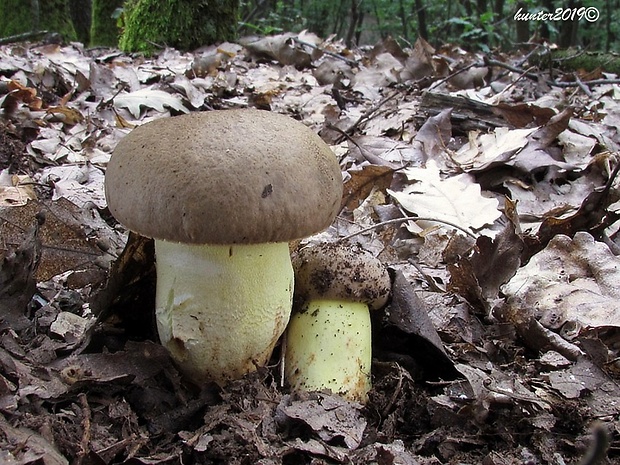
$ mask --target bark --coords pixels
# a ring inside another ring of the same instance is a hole
[[[415,6],[417,15],[418,23],[418,35],[427,41],[429,37],[427,22],[426,17],[426,9],[423,0],[415,0]]]
[[[74,27],[78,41],[79,41],[86,45],[89,43],[90,39],[91,17],[91,0],[68,0],[68,5],[70,13],[70,18]]]
[[[518,44],[526,44],[529,40],[530,36],[529,21],[515,21],[516,31],[516,40]],[[524,12],[528,12],[527,4],[523,1],[517,3],[515,11],[519,11],[520,10]]]

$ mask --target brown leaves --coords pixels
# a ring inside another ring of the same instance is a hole
[[[349,180],[344,184],[343,200],[342,207],[351,210],[356,209],[370,194],[375,189],[385,190],[390,186],[392,181],[393,169],[387,166],[373,165],[368,165],[359,170],[348,172],[351,176]]]
[[[32,110],[37,110],[41,109],[43,105],[42,100],[37,94],[38,93],[36,89],[27,87],[23,85],[20,82],[12,80],[7,83],[7,91],[9,92],[0,99],[0,106],[9,113],[11,113],[16,110],[20,102],[24,103]]]
[[[0,264],[0,318],[2,318],[2,326],[20,330],[29,324],[25,316],[27,304],[35,293],[37,283],[35,276],[41,257],[41,249],[40,228],[44,221],[43,215],[39,215],[34,223],[24,235],[20,244],[13,250],[9,249],[3,255]]]
[[[428,306],[416,293],[411,285],[400,271],[393,272],[392,297],[387,310],[375,318],[377,323],[374,328],[376,348],[383,352],[383,358],[388,354],[384,352],[398,353],[404,357],[411,357],[420,367],[420,371],[416,370],[411,374],[415,377],[423,377],[427,379],[453,379],[455,375],[454,367],[452,362],[447,355],[435,328],[430,320]]]
[[[505,225],[501,232],[493,239],[486,236],[479,236],[470,253],[456,256],[452,259],[446,256],[450,278],[448,289],[462,296],[477,308],[482,309],[488,312],[499,293],[501,286],[509,281],[514,275],[521,264],[521,255],[523,248],[523,240],[517,233],[517,225],[510,220]]]
[[[69,287],[80,288],[88,284],[95,285],[104,279],[105,274],[98,264],[103,265],[112,259],[103,251],[115,247],[118,239],[106,229],[101,219],[89,212],[79,208],[63,199],[54,202],[29,203],[25,206],[8,208],[2,212],[3,225],[3,237],[8,242],[18,242],[23,232],[29,230],[36,221],[38,215],[46,219],[42,223],[38,237],[42,244],[41,261],[36,277],[40,281],[46,281],[57,275],[70,272],[66,279]],[[90,235],[98,235],[94,241],[89,240]]]
[[[540,461],[571,460],[575,433],[561,426],[607,415],[615,397],[615,279],[616,257],[593,238],[618,242],[617,184],[612,175],[620,145],[615,85],[592,86],[588,96],[554,85],[548,76],[509,69],[523,57],[506,55],[501,63],[451,46],[437,51],[421,39],[408,49],[386,38],[368,53],[304,33],[258,38],[182,54],[170,48],[150,59],[128,57],[111,50],[84,51],[75,46],[0,48],[6,78],[0,87],[3,109],[7,116],[5,150],[14,139],[14,154],[2,156],[5,202],[27,205],[2,210],[2,244],[9,258],[1,272],[4,298],[14,281],[29,285],[1,302],[21,310],[6,314],[0,337],[0,404],[8,422],[1,423],[5,448],[25,464],[53,461],[57,454],[91,463],[167,463],[182,458],[203,463],[235,460],[256,463],[327,461],[338,463],[521,462],[526,451]],[[345,173],[345,194],[338,222],[316,240],[334,240],[367,229],[351,238],[394,269],[393,299],[376,320],[373,402],[364,411],[324,393],[293,399],[276,383],[277,362],[222,390],[184,385],[160,346],[139,340],[156,338],[151,320],[155,261],[151,241],[133,236],[110,272],[109,265],[125,244],[120,228],[104,221],[103,171],[117,140],[145,121],[180,113],[232,107],[256,107],[292,115],[329,139]],[[47,212],[46,222],[35,235],[33,221],[39,209]],[[40,240],[41,260],[33,279]]]

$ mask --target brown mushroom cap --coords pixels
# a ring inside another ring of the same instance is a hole
[[[342,177],[336,157],[318,135],[302,124],[286,116],[260,110],[219,110],[159,119],[138,127],[119,142],[107,167],[105,188],[108,205],[115,218],[129,229],[145,236],[176,242],[200,244],[223,244],[283,242],[311,235],[328,227],[338,212],[342,195]]]
[[[335,299],[365,303],[372,309],[377,309],[383,306],[388,298],[391,286],[390,278],[386,269],[380,261],[369,253],[358,247],[336,243],[330,243],[310,246],[300,250],[293,260],[293,266],[295,273],[295,295],[303,300],[324,299]]]

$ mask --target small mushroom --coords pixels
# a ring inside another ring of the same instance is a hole
[[[295,273],[295,297],[300,306],[293,314],[287,330],[285,360],[285,379],[294,391],[311,391],[327,389],[350,400],[365,403],[371,384],[370,374],[372,357],[370,311],[384,306],[390,293],[390,279],[387,271],[380,261],[360,248],[335,243],[308,247],[300,250],[293,262]]]
[[[116,219],[130,230],[155,239],[157,280],[156,293],[156,321],[160,339],[182,371],[196,383],[214,381],[223,384],[267,363],[274,347],[289,321],[292,303],[293,273],[287,241],[308,236],[328,227],[338,212],[342,193],[342,179],[338,162],[328,146],[306,126],[286,116],[258,110],[220,110],[159,119],[136,128],[117,145],[107,168],[105,189],[109,208]]]

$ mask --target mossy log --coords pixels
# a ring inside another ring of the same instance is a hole
[[[236,34],[238,11],[238,0],[204,0],[200,1],[186,0],[128,0],[125,5],[124,18],[124,29],[119,42],[120,48],[126,52],[135,52],[152,53],[159,47],[169,46],[185,51],[194,49],[201,46],[234,39]]]
[[[567,72],[583,70],[589,72],[599,69],[599,70],[620,75],[620,55],[612,53],[596,52],[591,52],[573,49],[563,49],[561,50],[553,50],[538,54],[534,54],[529,58],[529,63],[542,69],[555,68]]]
[[[69,41],[73,41],[77,39],[76,32],[71,21],[68,0],[41,0],[34,2],[26,2],[22,0],[5,0],[0,3],[0,36],[8,36],[15,35],[27,32],[45,30],[61,34],[64,39]]]

